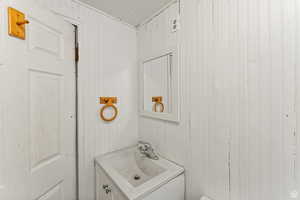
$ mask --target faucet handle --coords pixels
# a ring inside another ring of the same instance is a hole
[[[138,146],[138,147],[140,150],[141,151],[154,151],[154,150],[151,144],[147,142],[141,141],[139,141]]]
[[[138,144],[139,148],[143,147],[144,148],[151,148],[152,150],[152,145],[150,143],[142,141],[139,141]]]

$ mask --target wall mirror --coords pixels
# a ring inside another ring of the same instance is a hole
[[[141,115],[148,117],[177,122],[179,122],[179,69],[178,50],[172,50],[163,54],[152,57],[141,61],[141,73],[140,77],[141,83],[141,90],[140,94],[141,98],[140,105],[140,109]]]
[[[178,1],[173,1],[165,7],[159,12],[143,23],[138,28],[138,42],[139,50],[140,72],[140,114],[145,117],[149,117],[157,119],[166,120],[174,122],[180,122],[180,97],[180,67],[179,63],[180,35],[179,36],[180,28],[180,20],[179,5]]]

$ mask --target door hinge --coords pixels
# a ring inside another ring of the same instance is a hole
[[[75,50],[75,61],[78,62],[79,60],[79,47],[80,46],[76,45]]]
[[[173,33],[177,32],[180,28],[180,17],[178,16],[172,20],[171,28],[171,32]]]

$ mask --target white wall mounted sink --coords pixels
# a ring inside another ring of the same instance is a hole
[[[98,171],[103,171],[107,177],[111,180],[112,184],[122,193],[125,198],[131,200],[144,199],[151,194],[167,184],[177,177],[181,176],[178,187],[181,187],[179,191],[183,191],[178,195],[183,197],[176,198],[183,200],[184,192],[184,176],[183,177],[184,170],[183,168],[161,157],[157,160],[150,159],[141,155],[136,146],[135,146],[101,156],[96,158],[96,168],[99,168]],[[100,180],[97,189],[103,189],[103,180]],[[176,191],[169,191],[170,195],[174,195]],[[164,189],[164,194],[166,194],[166,189]],[[171,188],[177,187],[175,185]],[[174,199],[175,200],[176,197],[171,197]],[[99,200],[104,200],[103,198]]]

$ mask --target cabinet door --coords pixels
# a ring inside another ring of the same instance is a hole
[[[103,171],[100,167],[96,166],[96,184],[97,200],[129,200],[125,196],[113,182]]]
[[[122,192],[118,189],[114,187],[113,189],[112,196],[112,200],[128,200],[128,198],[126,198]]]
[[[96,167],[96,192],[97,200],[112,200],[114,199],[112,196],[112,189],[113,185],[111,181],[99,167]]]

